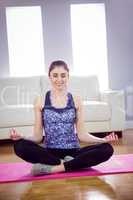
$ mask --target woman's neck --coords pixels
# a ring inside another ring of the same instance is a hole
[[[56,90],[51,90],[51,96],[50,94],[51,103],[54,107],[59,108],[63,108],[67,106],[68,98],[67,91],[65,90],[60,90],[62,91]]]
[[[51,94],[56,97],[63,97],[67,95],[67,90],[61,90],[51,89]]]

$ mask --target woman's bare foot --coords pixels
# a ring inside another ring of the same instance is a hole
[[[36,163],[38,164],[33,164],[32,171],[31,169],[31,174],[36,176],[37,175],[52,174],[53,173],[64,172],[65,170],[64,165],[62,160],[60,165],[51,165]]]
[[[51,169],[51,173],[53,173],[64,172],[65,170],[65,168],[62,160],[60,165],[53,166]]]

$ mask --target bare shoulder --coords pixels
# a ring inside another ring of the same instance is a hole
[[[74,102],[75,104],[75,106],[78,110],[79,106],[80,108],[82,104],[82,98],[79,96],[73,95]]]
[[[43,106],[43,97],[40,95],[36,97],[34,103],[34,108],[37,109],[42,110]]]

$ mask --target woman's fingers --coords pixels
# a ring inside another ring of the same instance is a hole
[[[10,138],[13,140],[17,140],[21,138],[21,135],[16,131],[17,130],[13,128],[11,129],[10,130]]]
[[[118,135],[114,133],[114,140],[117,141],[118,141]]]
[[[16,137],[17,133],[16,133],[15,129],[11,128],[13,129],[10,129],[10,133],[11,137]]]
[[[114,140],[118,140],[118,135],[114,133],[114,137],[113,135],[114,139]]]
[[[111,141],[114,141],[115,139],[115,135],[113,131],[110,135]]]
[[[109,142],[114,141],[118,141],[118,138],[117,133],[116,135],[113,131],[112,133],[105,137],[108,143]]]

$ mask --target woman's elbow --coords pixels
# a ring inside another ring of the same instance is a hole
[[[84,139],[83,134],[78,134],[78,138],[81,142],[85,140]]]

